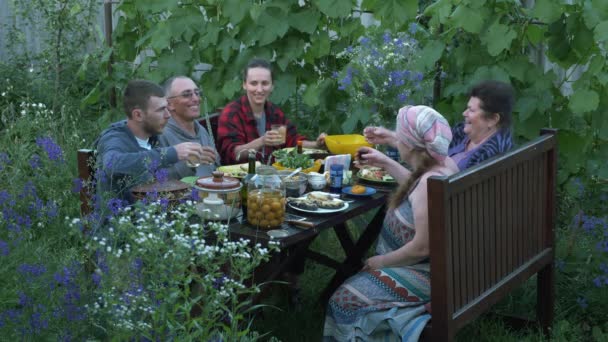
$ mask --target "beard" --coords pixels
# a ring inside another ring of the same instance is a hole
[[[150,136],[155,136],[161,134],[163,130],[164,126],[164,124],[156,124],[156,125],[149,122],[143,122],[143,126],[142,128],[145,133]]]

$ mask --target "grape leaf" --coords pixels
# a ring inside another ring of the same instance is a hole
[[[479,33],[483,25],[483,16],[478,15],[477,11],[474,10],[462,4],[460,4],[455,10],[452,14],[452,17],[454,25],[462,28],[466,31],[472,33]]]
[[[322,0],[314,0],[313,3],[320,11],[326,15],[331,18],[342,18],[347,17],[351,14],[352,8],[352,4],[350,0],[334,0],[330,1]]]
[[[311,107],[315,107],[319,105],[320,101],[319,98],[320,94],[319,87],[317,84],[312,84],[314,85],[309,85],[306,89],[303,96],[303,102],[307,105]]]
[[[239,78],[235,78],[233,79],[223,83],[222,91],[223,95],[227,98],[231,98],[241,90],[242,86],[242,82]]]
[[[545,22],[546,23],[551,23],[557,20],[561,16],[563,12],[563,8],[557,1],[553,0],[536,0],[532,13],[532,15]]]
[[[519,114],[519,120],[522,122],[526,121],[533,114],[537,107],[536,104],[538,98],[532,97],[525,97],[518,99],[513,110]]]
[[[603,42],[608,40],[608,20],[604,21],[603,21],[596,26],[594,30],[594,37],[597,42]]]
[[[542,41],[543,37],[544,34],[546,30],[542,27],[538,25],[531,25],[533,24],[526,26],[526,36],[530,41],[533,44],[538,44]]]
[[[396,24],[403,24],[409,21],[410,19],[415,17],[418,11],[418,0],[384,0],[375,2],[375,3],[372,9],[377,18],[380,18],[384,21]]]
[[[517,34],[507,26],[499,23],[498,21],[495,21],[489,28],[487,32],[481,36],[481,40],[488,46],[488,51],[491,56],[497,56],[504,50],[509,48],[512,41],[516,38]]]
[[[440,59],[445,49],[445,45],[442,41],[438,40],[431,40],[424,48],[420,53],[420,58],[416,62],[418,69],[423,70],[432,68],[436,62]]]
[[[597,109],[599,102],[599,96],[596,91],[586,89],[582,89],[574,92],[574,94],[570,97],[570,101],[568,106],[572,112],[576,115],[581,115],[584,113]]]
[[[312,10],[307,10],[302,12],[294,13],[289,14],[288,21],[290,25],[299,31],[305,33],[312,34],[316,29],[318,25],[319,21],[321,17],[320,13]]]
[[[279,103],[283,103],[287,101],[291,95],[291,94],[295,93],[296,87],[296,76],[292,74],[283,74],[278,76],[274,82],[273,91],[271,96],[272,102]]]
[[[426,8],[424,12],[424,16],[435,18],[439,18],[438,19],[440,23],[445,23],[449,16],[452,12],[452,5],[450,0],[440,0],[434,2]]]
[[[247,15],[251,7],[251,2],[247,1],[235,0],[225,0],[220,3],[223,11],[229,19],[231,23],[235,24],[241,22],[243,18]]]

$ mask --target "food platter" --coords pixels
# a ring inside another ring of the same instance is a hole
[[[351,191],[352,187],[353,186],[349,186],[342,189],[343,194],[344,193],[351,196],[363,197],[367,197],[372,195],[376,193],[377,192],[376,189],[368,186],[365,188],[365,192],[361,193],[354,193]]]
[[[288,198],[288,206],[298,211],[309,213],[320,214],[333,213],[343,211],[348,208],[349,204],[339,199],[334,198],[328,194],[323,192],[311,192],[305,196],[294,198]],[[301,202],[308,202],[309,206],[300,206]],[[334,208],[321,207],[328,204]]]
[[[302,154],[319,155],[329,155],[329,151],[324,149],[304,148],[302,150]],[[294,147],[288,147],[283,149],[284,150],[289,152],[296,148]]]
[[[219,171],[223,172],[225,176],[237,178],[243,178],[247,175],[248,169],[248,163],[242,163],[244,164],[229,165],[221,166],[217,168],[217,171]],[[258,161],[256,161],[256,168],[262,164]]]
[[[367,167],[361,169],[357,174],[358,178],[365,181],[374,183],[391,184],[395,184],[396,180],[386,171],[380,168],[374,167]]]

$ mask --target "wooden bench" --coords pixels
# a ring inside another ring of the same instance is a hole
[[[459,330],[503,298],[511,291],[536,274],[537,292],[536,317],[546,334],[550,328],[553,318],[554,292],[554,240],[557,143],[556,130],[542,130],[541,136],[505,154],[448,177],[431,177],[428,181],[429,222],[431,267],[431,309],[432,319],[423,332],[422,339],[433,341],[451,341]]]

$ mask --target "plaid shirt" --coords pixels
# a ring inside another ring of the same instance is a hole
[[[223,110],[219,118],[217,134],[219,153],[221,157],[223,166],[238,163],[234,151],[237,146],[245,144],[260,137],[257,128],[257,124],[250,105],[247,96],[242,96],[241,98],[228,104]],[[266,119],[265,127],[267,132],[273,124],[282,124],[287,125],[286,144],[277,146],[263,146],[263,153],[256,153],[256,159],[262,162],[266,162],[262,156],[263,154],[267,160],[274,150],[283,148],[296,146],[298,140],[306,139],[306,137],[297,134],[296,128],[285,116],[281,109],[269,101],[266,101],[264,108]]]

